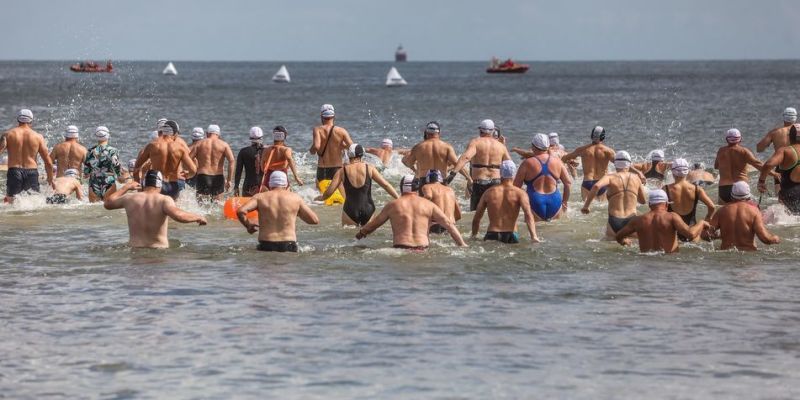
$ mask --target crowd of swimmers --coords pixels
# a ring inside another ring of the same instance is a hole
[[[634,163],[628,151],[615,151],[605,144],[606,130],[598,125],[591,130],[588,143],[570,152],[562,146],[557,133],[533,135],[530,148],[507,148],[505,139],[490,119],[480,121],[477,133],[460,156],[442,137],[442,127],[434,121],[425,125],[422,140],[410,149],[395,149],[391,140],[385,138],[377,149],[354,143],[346,128],[335,125],[335,107],[325,103],[320,110],[321,123],[313,128],[310,154],[317,156],[316,181],[321,194],[314,200],[323,201],[334,196],[343,197],[341,224],[358,226],[356,238],[360,240],[390,221],[395,248],[426,250],[430,235],[447,233],[458,246],[467,246],[455,223],[463,217],[452,183],[459,173],[466,181],[472,215],[471,236],[477,238],[484,215],[488,213],[488,227],[483,239],[512,244],[521,241],[516,226],[522,211],[531,243],[539,241],[535,222],[556,220],[566,212],[579,164],[582,168],[581,195],[584,201],[581,212],[588,215],[591,203],[599,198],[607,203],[607,236],[627,245],[636,237],[641,251],[677,252],[681,242],[721,239],[721,249],[756,250],[755,237],[765,244],[777,244],[780,238],[768,231],[757,203],[752,200],[747,166],[761,172],[756,186],[761,193],[767,192],[767,178],[772,175],[779,201],[793,214],[800,214],[800,126],[795,108],[785,108],[783,125],[772,130],[756,145],[760,153],[772,145],[774,154],[763,163],[742,143],[742,132],[732,128],[725,133],[725,145],[718,150],[714,164],[719,180],[700,163],[691,163],[681,158],[667,161],[662,150],[651,151],[648,162]],[[49,152],[43,136],[33,130],[34,114],[25,108],[17,114],[18,125],[0,136],[0,152],[8,150],[7,203],[24,191],[39,191],[38,157],[42,159],[52,193],[47,203],[65,203],[71,195],[83,199],[82,179],[87,179],[89,201],[102,201],[106,209],[126,209],[131,247],[167,248],[167,218],[184,223],[207,224],[205,217],[178,209],[175,201],[186,185],[194,187],[200,201],[221,201],[226,192],[247,197],[235,215],[250,234],[258,232],[259,251],[297,252],[296,218],[308,224],[319,224],[319,218],[304,199],[290,189],[289,171],[297,185],[305,185],[297,173],[292,149],[286,145],[288,130],[278,125],[272,131],[272,145],[264,145],[262,128],[254,127],[249,130],[250,145],[235,154],[222,138],[219,125],[193,129],[190,144],[182,140],[177,122],[160,118],[148,144],[124,166],[117,149],[109,145],[111,131],[102,125],[95,130],[96,145],[87,149],[80,144],[78,127],[68,126],[62,141]],[[397,190],[381,175],[381,169],[365,161],[365,153],[373,154],[386,166],[396,156],[414,173],[402,177]],[[393,198],[378,212],[372,199],[373,181]],[[704,188],[718,183],[719,202],[712,201]],[[697,219],[698,203],[703,203],[708,211],[702,220]],[[650,211],[638,216],[637,206],[646,203]],[[524,158],[519,167],[511,158],[513,152]],[[664,185],[668,170],[675,182]],[[257,220],[247,216],[257,210]]]

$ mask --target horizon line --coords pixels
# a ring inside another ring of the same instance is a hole
[[[413,63],[486,62],[491,60],[462,59],[458,60],[413,60],[400,62],[391,60],[287,60],[246,59],[232,60],[210,60],[188,59],[127,59],[99,58],[65,59],[33,58],[26,59],[0,58],[0,62],[74,62],[89,61],[104,62],[109,60],[113,62],[159,62],[212,63],[216,62],[225,63],[245,63],[249,62],[284,63],[352,63],[356,62],[369,63]],[[580,62],[732,62],[755,61],[800,61],[800,57],[796,58],[676,58],[672,59],[662,58],[646,58],[638,59],[634,58],[626,59],[550,59],[534,60],[514,59],[518,62],[531,63],[557,63]]]

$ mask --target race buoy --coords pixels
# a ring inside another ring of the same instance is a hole
[[[226,200],[224,204],[223,211],[224,216],[228,219],[234,220],[238,220],[237,212],[240,207],[247,203],[250,199],[250,197],[231,197]],[[249,220],[258,220],[258,214],[257,210],[253,210],[246,215]]]
[[[324,205],[330,206],[336,204],[343,204],[345,199],[341,194],[338,189],[331,195],[331,196],[324,201]],[[318,184],[318,188],[320,192],[324,194],[327,189],[331,183],[331,180],[321,180]]]
[[[399,87],[407,85],[407,82],[401,76],[398,71],[395,67],[391,67],[387,75],[386,82],[386,87]]]
[[[274,82],[284,83],[288,83],[292,80],[290,80],[290,76],[287,69],[285,65],[282,65],[280,68],[272,78]]]
[[[162,73],[164,75],[177,75],[177,71],[173,63],[171,62],[169,62],[165,68]]]

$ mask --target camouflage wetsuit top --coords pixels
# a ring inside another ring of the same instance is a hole
[[[87,153],[83,169],[84,175],[89,175],[89,187],[98,197],[103,198],[104,194],[115,184],[117,178],[121,172],[121,165],[119,161],[118,153],[117,149],[106,144],[92,147]]]

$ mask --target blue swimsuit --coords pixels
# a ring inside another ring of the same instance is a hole
[[[527,191],[532,211],[542,220],[548,221],[558,214],[562,206],[562,196],[557,186],[554,192],[548,194],[540,193],[534,189],[534,182],[541,177],[549,177],[557,181],[549,170],[549,165],[550,157],[544,162],[537,158],[541,166],[541,171],[537,176],[530,180],[525,182],[527,186]]]

